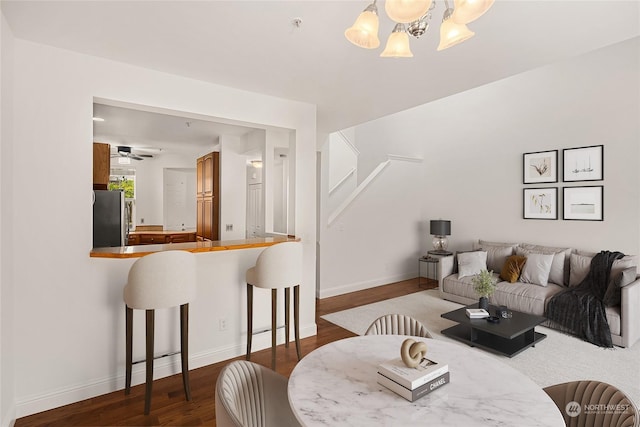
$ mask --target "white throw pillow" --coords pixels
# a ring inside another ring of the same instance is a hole
[[[458,269],[458,277],[459,279],[466,276],[472,276],[478,274],[482,270],[487,268],[486,262],[487,258],[487,251],[474,251],[472,252],[457,253]]]
[[[533,253],[538,254],[550,254],[554,256],[549,274],[548,282],[554,283],[560,285],[564,285],[565,252],[554,252],[547,248],[542,248],[537,250],[529,249],[525,249],[518,247],[516,250],[516,254],[522,256],[529,257],[529,255]]]
[[[520,277],[520,282],[534,284],[541,286],[547,286],[552,263],[554,258],[554,254],[545,254],[531,253],[527,255],[528,256]]]

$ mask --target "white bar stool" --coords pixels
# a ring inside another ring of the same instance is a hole
[[[137,260],[132,266],[129,272],[127,284],[124,289],[124,300],[126,307],[126,357],[125,394],[129,395],[131,386],[133,322],[133,309],[146,310],[146,385],[144,414],[148,415],[150,410],[153,376],[154,350],[154,329],[155,309],[167,308],[180,306],[180,323],[182,372],[183,384],[187,401],[190,401],[190,389],[188,371],[188,312],[189,302],[194,300],[196,289],[196,276],[195,255],[185,251],[166,251],[147,255]]]
[[[299,332],[299,289],[302,273],[302,244],[298,242],[286,242],[276,244],[267,248],[259,255],[255,266],[246,271],[247,293],[247,349],[246,360],[250,360],[253,331],[253,286],[272,290],[271,324],[272,340],[272,369],[275,370],[276,360],[277,300],[277,289],[284,288],[285,304],[285,347],[289,344],[290,297],[289,288],[294,287],[294,328],[297,356],[299,361],[301,358]]]

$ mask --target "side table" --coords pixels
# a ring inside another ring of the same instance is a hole
[[[443,257],[454,255],[452,252],[444,251],[439,251],[431,250],[433,251],[428,251],[427,255],[419,258],[418,277],[418,287],[422,286],[421,279],[422,263],[426,263],[427,270],[426,273],[426,279],[438,280],[438,270],[440,259]]]

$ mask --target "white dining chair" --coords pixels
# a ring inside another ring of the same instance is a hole
[[[432,335],[424,325],[415,319],[409,316],[398,314],[387,314],[380,317],[373,321],[365,333],[365,335],[408,335],[427,338],[432,338]]]
[[[283,242],[268,247],[260,253],[255,266],[246,271],[247,295],[247,348],[246,359],[250,361],[253,331],[253,307],[254,287],[266,289],[271,289],[271,301],[272,369],[275,369],[276,361],[277,304],[277,289],[283,289],[284,293],[285,347],[289,346],[290,294],[289,290],[293,286],[294,296],[294,328],[297,356],[299,361],[301,358],[299,332],[299,313],[300,287],[302,272],[302,244],[298,242]]]
[[[185,251],[167,251],[149,254],[137,260],[130,269],[128,276],[128,281],[124,289],[124,300],[126,308],[126,355],[125,394],[129,394],[131,390],[133,334],[133,309],[146,310],[146,382],[144,414],[148,415],[150,410],[153,376],[154,354],[154,330],[155,310],[180,306],[180,333],[182,373],[183,385],[187,401],[191,399],[190,392],[188,365],[188,334],[189,302],[193,301],[196,293],[196,276],[195,255]]]
[[[287,393],[288,379],[274,371],[255,363],[241,360],[232,362],[224,367],[218,377],[215,389],[215,409],[216,427],[294,427],[300,425],[290,407]]]

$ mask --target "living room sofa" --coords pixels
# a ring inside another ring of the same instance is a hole
[[[496,290],[489,298],[490,304],[498,306],[503,305],[512,310],[539,315],[544,315],[548,301],[557,293],[568,287],[577,285],[588,274],[591,258],[596,254],[565,247],[561,248],[521,243],[492,242],[480,240],[474,242],[472,250],[441,258],[438,269],[439,292],[442,298],[467,305],[477,303],[479,298],[473,288],[472,279],[484,257],[486,269],[492,271],[497,280]],[[638,256],[627,256],[614,262],[609,281],[615,280],[619,294],[614,302],[620,302],[606,306],[606,315],[609,325],[613,344],[622,347],[630,347],[640,339],[640,277],[637,273]],[[522,258],[526,259],[515,276],[512,269]],[[525,274],[525,270],[536,270],[533,274]],[[509,280],[501,279],[501,273],[505,276],[510,276]]]

